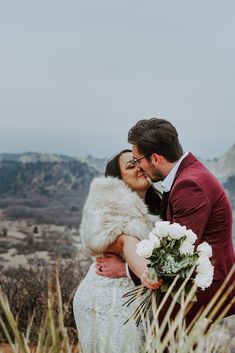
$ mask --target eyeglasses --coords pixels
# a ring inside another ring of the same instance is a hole
[[[141,160],[149,156],[150,155],[145,155],[141,157],[137,159],[138,158],[132,157],[132,158],[130,162],[135,166],[137,166]]]

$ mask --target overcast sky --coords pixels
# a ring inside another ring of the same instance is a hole
[[[0,1],[0,152],[17,152],[32,151],[67,154],[73,156],[84,156],[91,154],[97,157],[108,157],[117,151],[127,146],[127,132],[134,123],[143,118],[157,116],[165,117],[177,127],[184,149],[204,157],[219,157],[235,143],[235,1],[207,0],[188,1],[128,0],[48,0],[32,1],[32,0]]]

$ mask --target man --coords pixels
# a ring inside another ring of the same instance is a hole
[[[213,255],[211,259],[214,267],[214,276],[212,285],[204,291],[198,291],[198,301],[194,304],[188,317],[193,318],[198,311],[209,302],[221,285],[235,262],[235,258],[232,240],[232,212],[230,203],[222,186],[210,172],[190,153],[184,153],[178,139],[178,134],[175,128],[170,122],[163,119],[152,118],[139,121],[135,126],[131,128],[128,134],[128,142],[132,144],[133,159],[133,163],[143,169],[154,182],[162,180],[163,191],[164,189],[161,211],[162,218],[171,222],[176,222],[186,226],[188,229],[192,229],[197,235],[196,245],[205,241],[209,243],[212,247]],[[118,263],[114,256],[108,259],[106,264],[111,276],[116,277],[115,272],[112,268],[118,267],[120,272],[116,276],[123,275],[123,265]],[[235,314],[235,305],[232,306],[228,314]],[[234,291],[227,300],[226,305],[234,297]],[[230,284],[235,282],[235,275],[230,279]],[[134,276],[131,271],[131,275],[135,282]],[[109,262],[111,266],[107,266]]]

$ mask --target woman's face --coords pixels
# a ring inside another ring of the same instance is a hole
[[[151,182],[146,173],[141,169],[137,166],[133,165],[131,162],[132,157],[132,153],[130,152],[126,152],[121,155],[119,159],[119,163],[121,171],[122,180],[134,191],[141,193],[146,192],[149,187],[150,186]]]

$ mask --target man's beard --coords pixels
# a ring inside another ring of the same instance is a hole
[[[152,181],[152,182],[156,182],[164,180],[164,177],[162,173],[152,164],[151,167],[151,175],[149,175],[149,176]]]

